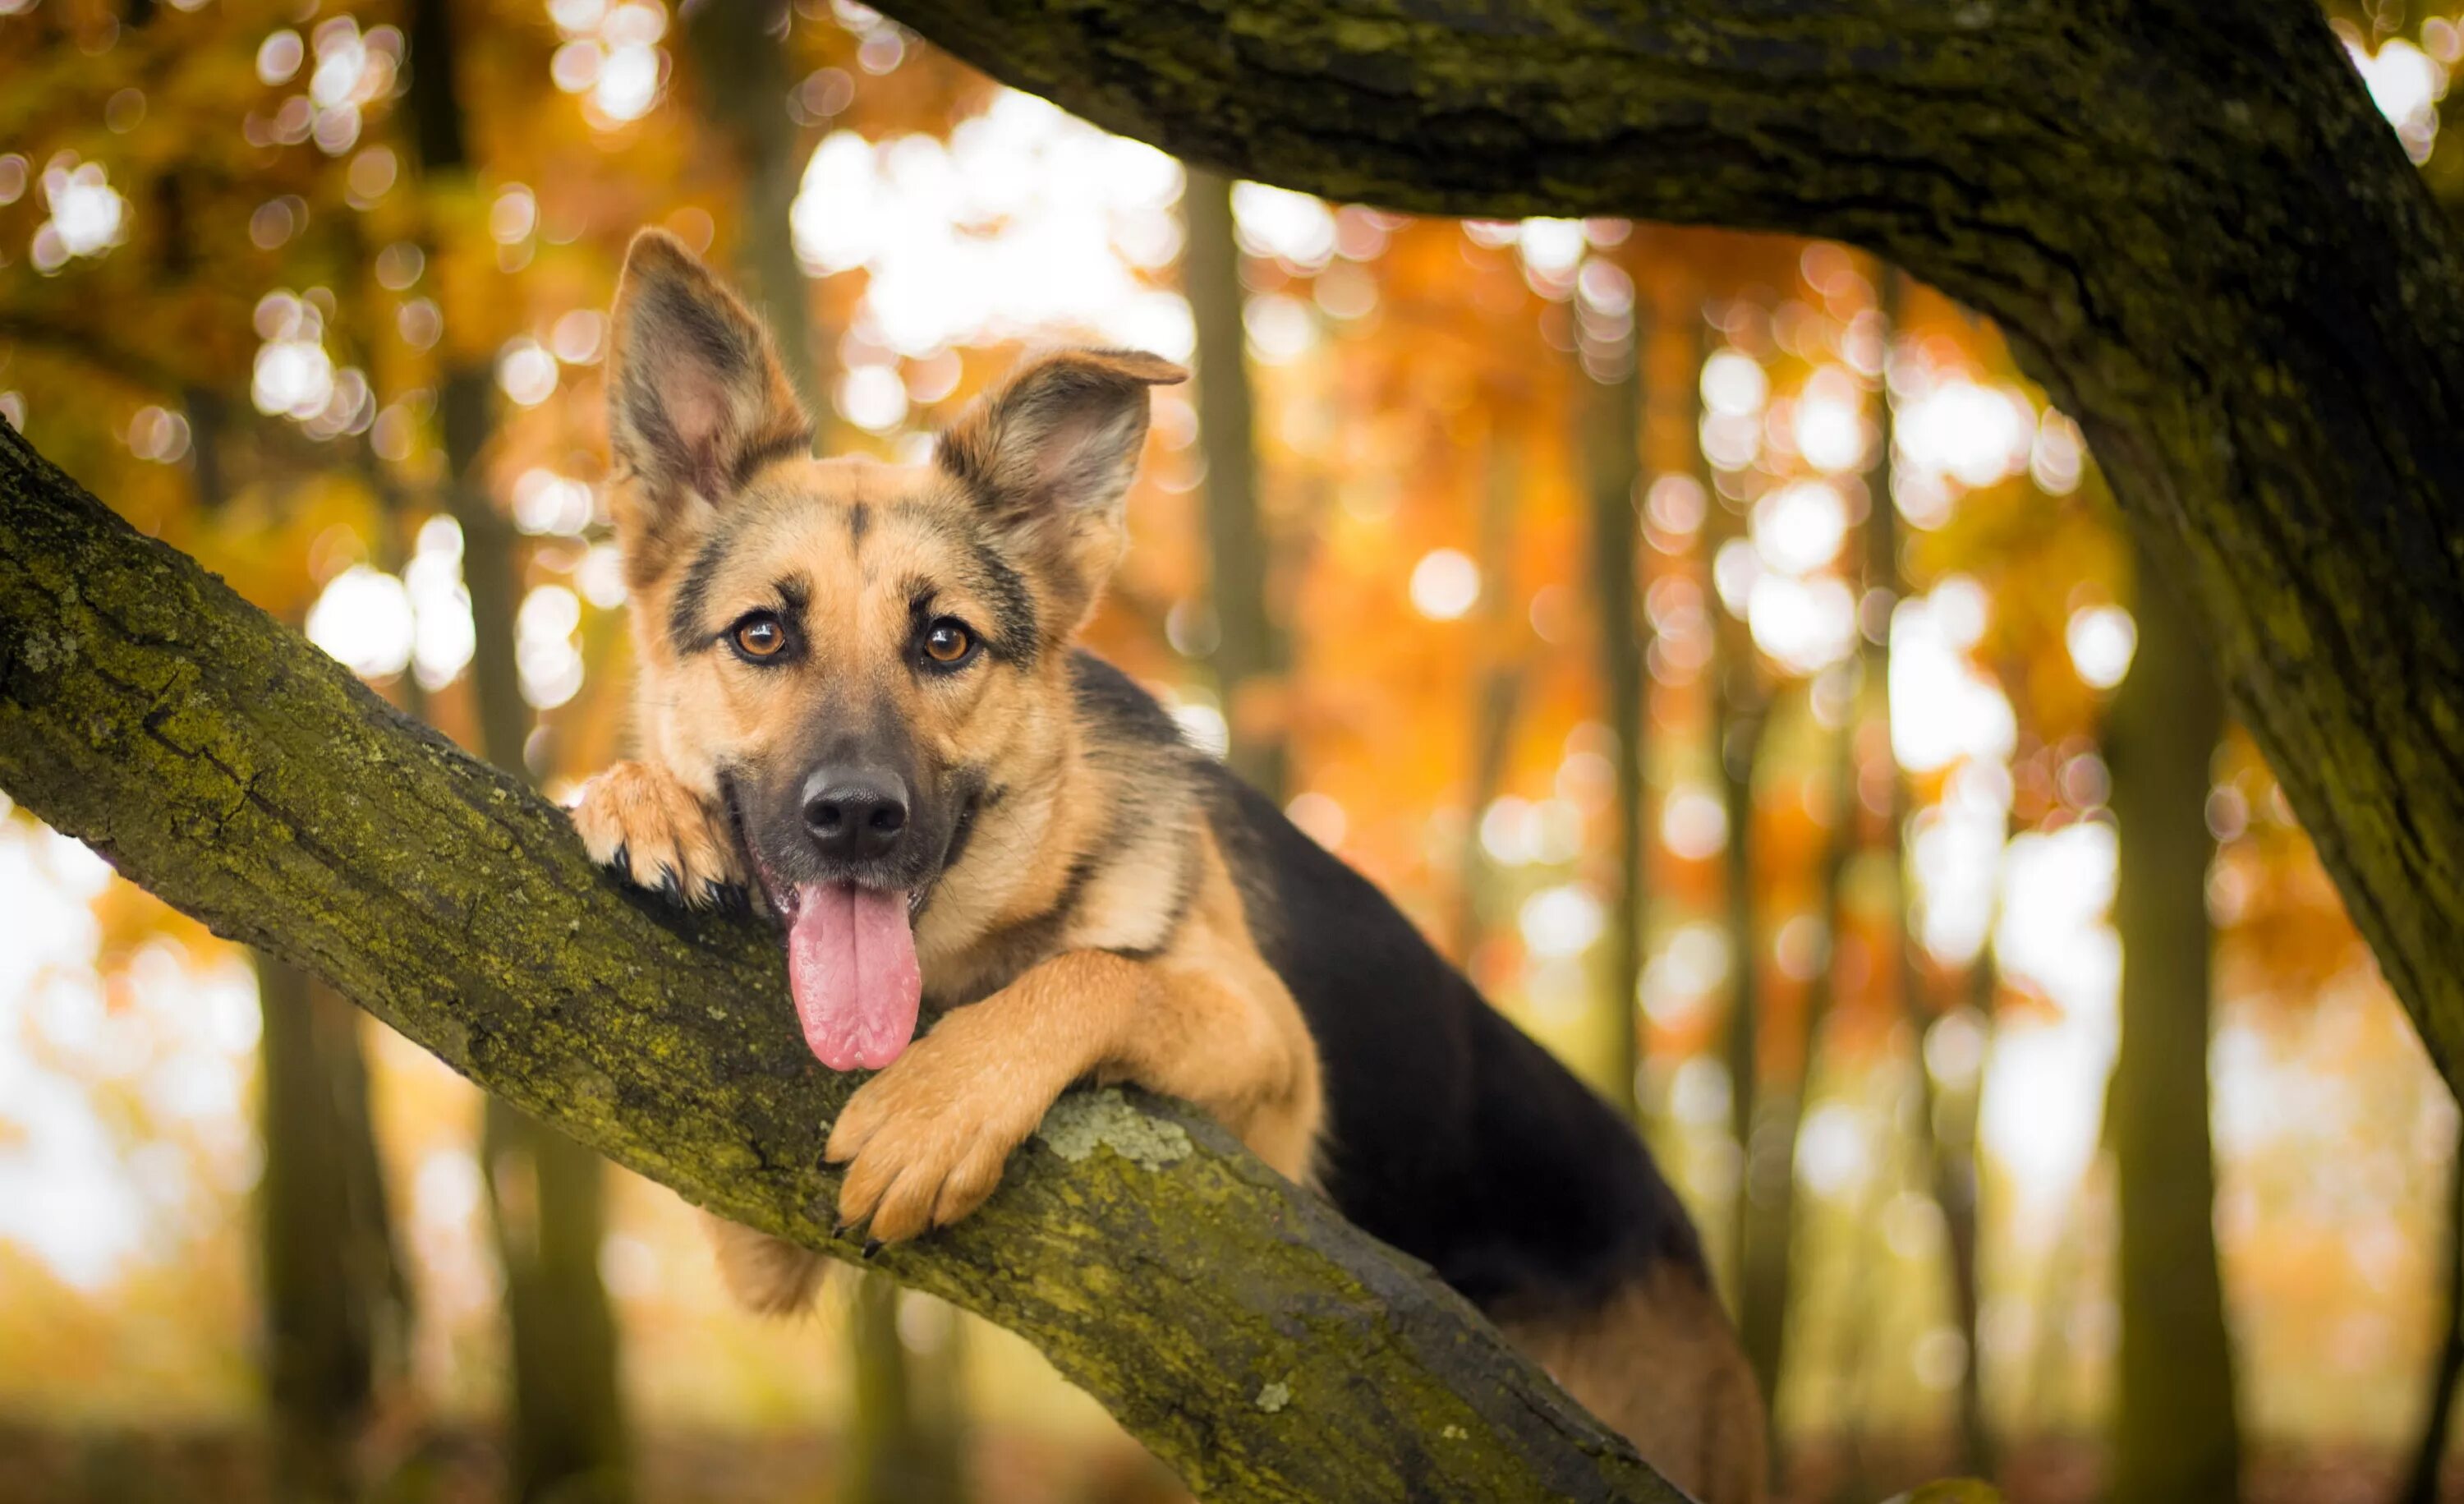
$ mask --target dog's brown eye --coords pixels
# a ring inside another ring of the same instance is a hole
[[[786,633],[783,625],[776,616],[763,612],[747,617],[734,629],[734,640],[737,647],[746,656],[758,659],[775,657],[786,645]]]
[[[953,620],[944,619],[932,624],[924,639],[924,650],[928,657],[938,664],[953,665],[966,657],[975,643],[972,635],[964,626]]]

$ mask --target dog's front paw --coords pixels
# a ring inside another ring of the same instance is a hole
[[[965,1010],[959,1010],[855,1093],[834,1126],[824,1157],[847,1167],[839,1198],[838,1224],[849,1228],[869,1218],[867,1237],[884,1243],[901,1241],[966,1217],[997,1187],[1009,1153],[1034,1130],[1055,1095],[1034,1089],[979,1049]]]
[[[671,774],[646,763],[627,762],[615,764],[585,783],[572,817],[594,862],[616,869],[635,883],[694,907],[727,906],[744,902],[745,877],[722,818]]]

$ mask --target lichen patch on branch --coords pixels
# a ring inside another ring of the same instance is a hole
[[[1098,1147],[1108,1147],[1140,1169],[1158,1171],[1194,1152],[1187,1133],[1177,1124],[1151,1117],[1132,1105],[1117,1087],[1065,1094],[1048,1112],[1033,1136],[1067,1161],[1079,1164],[1092,1156]]]

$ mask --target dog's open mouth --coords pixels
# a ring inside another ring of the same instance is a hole
[[[840,880],[790,881],[774,870],[751,837],[734,779],[722,770],[717,782],[720,800],[733,838],[764,901],[784,931],[792,999],[809,1048],[818,1060],[832,1070],[881,1069],[898,1058],[914,1036],[921,1005],[921,977],[914,939],[915,924],[942,876],[961,852],[982,799],[970,790],[959,807],[932,873],[910,888]]]
[[[808,1047],[822,1063],[832,1070],[879,1069],[894,1061],[913,1039],[918,1016],[921,984],[907,894],[843,883],[816,883],[797,886],[770,896],[786,925],[786,946],[791,993]]]
[[[917,894],[840,881],[790,883],[779,879],[751,839],[732,778],[722,775],[718,786],[733,836],[766,902],[784,931],[791,996],[809,1050],[829,1070],[882,1069],[896,1059],[913,1040],[920,1007],[921,980],[913,933]]]

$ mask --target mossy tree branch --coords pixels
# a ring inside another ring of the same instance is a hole
[[[622,887],[590,864],[562,814],[510,776],[460,753],[176,551],[136,534],[0,423],[0,788],[213,930],[315,972],[488,1091],[722,1215],[845,1258],[857,1250],[831,1231],[838,1176],[818,1163],[828,1126],[854,1082],[817,1068],[797,1035],[778,940],[751,919],[693,916]],[[1258,1163],[1216,1125],[1171,1104],[1107,1093],[1066,1099],[982,1210],[959,1228],[880,1256],[892,1274],[1024,1335],[1202,1494],[1248,1499],[1673,1500],[1680,1497],[1437,1281]]]
[[[2254,731],[2450,1084],[2464,1078],[2464,271],[2439,211],[2311,0],[2255,0],[2225,14],[2193,0],[884,0],[887,10],[954,54],[1104,124],[1219,170],[1401,210],[1485,216],[1614,214],[1831,236],[1877,251],[1999,321],[2023,365],[2085,429],[2102,470],[2160,559],[2189,580],[2242,717]]]

